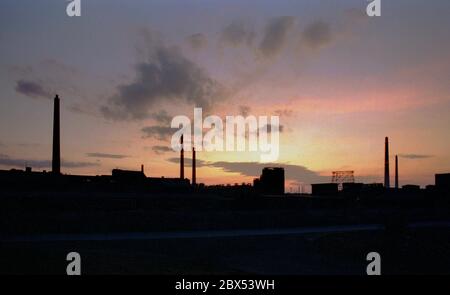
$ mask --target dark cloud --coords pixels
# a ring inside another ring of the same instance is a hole
[[[162,154],[164,153],[173,151],[170,147],[166,146],[154,146],[150,149],[153,149],[151,150],[157,154]]]
[[[9,72],[16,82],[15,88],[16,92],[32,98],[43,98],[52,99],[56,92],[63,93],[67,96],[74,97],[85,97],[82,90],[77,86],[81,77],[79,70],[72,66],[66,64],[55,59],[46,59],[31,65],[17,65],[9,66]]]
[[[198,50],[203,48],[207,46],[207,38],[204,34],[200,33],[198,33],[190,36],[186,39],[189,44],[193,49]]]
[[[251,45],[255,36],[255,33],[243,23],[236,21],[225,27],[221,33],[220,39],[223,44],[230,46],[235,47],[243,45]]]
[[[172,47],[167,47],[161,44],[153,44],[152,51],[146,62],[139,63],[136,67],[136,76],[135,80],[128,84],[117,86],[117,94],[108,100],[108,104],[101,107],[102,114],[107,118],[116,120],[141,119],[149,118],[149,110],[157,104],[163,102],[182,102],[206,109],[210,109],[213,101],[221,99],[223,92],[223,87],[196,64],[184,57],[178,48]]]
[[[332,41],[333,37],[330,25],[324,22],[320,21],[316,21],[308,25],[304,30],[302,34],[302,40],[304,43],[304,45],[311,49],[319,49],[328,44]]]
[[[32,98],[44,98],[51,99],[52,97],[51,93],[42,85],[38,82],[26,80],[21,79],[17,81],[16,85],[15,90],[19,93]]]
[[[433,155],[417,154],[401,154],[397,156],[401,157],[399,158],[412,159],[423,159],[435,157]]]
[[[301,181],[305,183],[309,183],[320,182],[328,179],[328,177],[321,176],[315,172],[310,170],[305,167],[299,165],[281,164],[272,164],[252,162],[226,162],[222,161],[220,162],[215,162],[210,166],[221,168],[226,172],[233,172],[243,174],[241,175],[256,177],[260,175],[264,167],[271,167],[269,166],[281,167],[285,169],[286,179],[292,179]]]
[[[210,167],[219,168],[226,172],[235,173],[239,173],[245,176],[256,177],[260,176],[263,168],[268,167],[281,167],[285,169],[286,179],[295,180],[305,183],[317,183],[329,181],[329,177],[325,176],[322,176],[315,172],[310,170],[304,166],[287,164],[272,164],[252,162],[227,162],[223,161],[213,162],[208,162],[197,159],[196,164],[197,167]],[[179,157],[168,158],[167,161],[173,163],[179,163]],[[192,159],[189,158],[185,158],[185,165],[190,168],[192,164]]]
[[[0,165],[13,167],[17,168],[22,168],[28,166],[35,168],[51,168],[51,160],[44,160],[22,159],[17,159],[11,158],[5,155],[0,155]],[[81,168],[99,166],[99,163],[83,162],[74,162],[62,160],[61,166],[68,168]]]
[[[196,167],[199,167],[210,166],[210,163],[199,159],[197,159],[196,162]],[[192,158],[185,157],[184,160],[185,167],[192,167]],[[171,157],[173,158],[168,158],[166,161],[177,164],[179,163],[179,158],[177,157]]]
[[[270,20],[265,29],[263,38],[259,46],[259,49],[263,56],[269,58],[275,56],[282,49],[285,44],[287,40],[287,36],[289,31],[294,24],[295,18],[291,16],[282,16]]]
[[[167,140],[176,130],[177,129],[173,129],[169,126],[170,127],[162,126],[158,126],[154,125],[156,126],[148,126],[141,129],[141,130],[144,134],[144,138],[155,138],[159,140]]]
[[[130,156],[117,154],[98,153],[87,153],[86,156],[94,158],[100,158],[117,159],[122,159],[127,158]]]
[[[159,112],[155,113],[153,113],[151,117],[156,121],[161,124],[165,124],[170,125],[171,121],[172,121],[172,117],[164,110],[160,110]]]

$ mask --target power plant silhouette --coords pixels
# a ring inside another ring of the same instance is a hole
[[[0,171],[0,179],[3,187],[14,187],[18,189],[29,188],[49,189],[54,186],[67,189],[89,188],[97,190],[105,189],[111,191],[117,190],[122,191],[130,190],[135,191],[179,191],[192,192],[197,189],[205,189],[204,184],[198,185],[196,167],[196,150],[192,147],[192,176],[191,181],[185,177],[184,139],[181,135],[180,143],[179,178],[153,177],[146,177],[143,164],[140,171],[114,169],[111,175],[93,176],[86,176],[66,175],[61,172],[60,125],[60,99],[57,94],[54,99],[53,128],[53,137],[51,173],[41,172],[32,172],[32,167],[26,167],[25,171],[19,170]],[[313,196],[338,196],[341,192],[353,195],[374,191],[379,192],[381,187],[390,192],[389,145],[389,138],[385,136],[384,175],[384,185],[375,183],[369,184],[355,183],[354,171],[333,171],[332,182],[311,184]],[[254,179],[253,184],[253,193],[263,195],[285,195],[285,170],[280,167],[265,167],[260,178]],[[437,174],[436,177],[439,181],[438,189],[448,187],[449,174]],[[395,190],[399,192],[399,177],[398,156],[395,155]],[[407,185],[403,187],[410,190],[420,190],[419,186]],[[434,186],[428,186],[427,189],[434,189]],[[247,185],[243,185],[243,189],[247,189]],[[216,188],[219,186],[211,186]]]

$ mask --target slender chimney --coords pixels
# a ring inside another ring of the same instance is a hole
[[[192,149],[192,185],[195,186],[196,184],[196,152],[194,146]]]
[[[184,147],[183,140],[183,136],[182,134],[180,141],[181,145],[180,158],[180,179],[184,180]]]
[[[395,159],[395,189],[398,189],[399,187],[399,183],[398,168],[398,157],[396,154]]]
[[[390,188],[390,184],[389,165],[389,142],[388,137],[385,137],[385,165],[384,180],[384,184],[385,188]]]
[[[54,107],[53,130],[53,142],[52,165],[52,173],[55,174],[59,175],[61,173],[60,168],[61,164],[60,157],[60,100],[58,95],[56,95],[54,99]]]
[[[141,164],[141,172],[144,173],[144,166],[145,165]]]

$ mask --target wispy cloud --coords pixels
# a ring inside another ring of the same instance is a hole
[[[153,151],[157,154],[161,154],[173,151],[170,147],[166,146],[154,146],[150,148],[153,150],[151,151]]]
[[[321,21],[317,21],[308,25],[304,30],[302,34],[302,40],[307,47],[313,49],[319,49],[325,46],[333,40],[333,36],[330,25],[328,23]]]
[[[155,138],[159,140],[165,140],[169,138],[174,132],[175,130],[170,127],[164,126],[158,126],[154,125],[156,126],[150,126],[144,127],[140,130],[144,133],[144,138]]]
[[[259,46],[259,49],[263,56],[269,58],[275,56],[283,47],[288,38],[288,31],[292,28],[294,24],[295,18],[291,16],[282,16],[270,20],[265,29],[263,38]]]
[[[49,160],[22,159],[15,158],[11,158],[6,155],[0,155],[0,165],[12,167],[17,168],[22,168],[26,166],[30,166],[36,168],[51,168],[51,161]],[[92,167],[99,166],[99,163],[85,162],[78,162],[68,161],[62,160],[61,166],[68,168],[79,168]]]
[[[127,158],[130,156],[118,154],[99,153],[87,153],[86,156],[94,158],[100,158],[117,159],[122,159]]]
[[[202,161],[204,160],[197,159],[196,162],[196,167],[200,167],[209,166],[210,164],[210,162]],[[186,167],[192,167],[192,159],[187,157],[184,158],[184,163]],[[169,158],[165,161],[167,161],[171,163],[179,163],[180,159],[177,157],[171,157],[173,158]]]
[[[434,155],[420,154],[400,154],[399,156],[400,158],[411,159],[425,159],[434,157]]]
[[[46,87],[39,82],[20,79],[16,83],[15,91],[19,93],[32,98],[44,98],[51,99],[51,95],[50,91],[46,89]]]
[[[161,124],[165,124],[170,125],[171,121],[172,121],[172,117],[164,110],[159,110],[161,111],[152,114],[152,118],[156,121]]]

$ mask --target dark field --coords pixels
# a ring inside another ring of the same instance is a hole
[[[427,229],[407,232],[400,238],[387,237],[383,232],[363,232],[344,234],[327,234],[300,236],[283,236],[224,238],[149,240],[42,242],[3,243],[1,249],[2,253],[1,274],[65,274],[67,253],[74,251],[79,252],[82,258],[82,266],[83,274],[170,274],[174,275],[197,274],[258,274],[273,275],[290,274],[303,275],[320,274],[365,275],[367,263],[365,257],[370,251],[377,251],[382,256],[382,274],[450,274],[450,237],[448,229],[434,230]]]
[[[431,203],[408,203],[408,207],[399,202],[377,202],[376,204],[333,199],[289,198],[232,199],[211,195],[150,195],[117,195],[113,197],[99,194],[87,196],[64,194],[43,194],[39,195],[12,195],[2,198],[0,272],[4,274],[65,274],[67,264],[66,254],[73,251],[80,253],[82,260],[82,274],[266,274],[270,275],[293,274],[347,274],[366,275],[366,255],[373,251],[381,253],[383,274],[450,274],[450,215],[446,205]],[[348,230],[355,226],[362,226],[360,230]],[[285,231],[290,229],[299,229],[299,233]],[[365,230],[364,226],[375,226]]]

